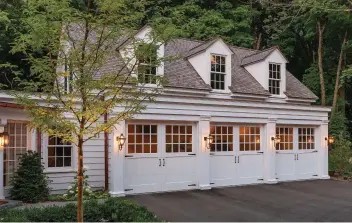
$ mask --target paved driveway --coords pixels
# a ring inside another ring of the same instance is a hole
[[[293,182],[281,183],[274,185],[257,185],[238,187],[219,188],[206,191],[188,191],[157,194],[137,195],[128,198],[146,207],[162,219],[168,221],[352,221],[352,183],[329,180],[313,180],[315,181]]]

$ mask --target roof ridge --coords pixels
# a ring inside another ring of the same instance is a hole
[[[256,53],[243,57],[242,61],[243,60],[246,58],[256,55],[260,53],[266,52],[270,50],[277,49],[279,49],[277,45],[270,47],[266,49],[257,51]]]
[[[201,43],[202,44],[206,42],[206,41],[194,39],[183,37],[176,37],[172,39],[177,39],[189,41]]]
[[[220,39],[220,37],[217,37],[210,39],[207,41],[205,41],[201,44],[190,49],[188,50],[190,51],[205,44],[211,43],[212,42],[218,39]]]

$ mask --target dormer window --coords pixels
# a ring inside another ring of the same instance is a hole
[[[139,83],[148,84],[156,84],[157,64],[157,49],[154,45],[150,44],[142,44],[138,47],[137,52],[137,54],[136,54],[138,62],[138,81]]]
[[[217,55],[211,55],[211,81],[210,81],[212,89],[223,90],[225,90],[225,77],[226,73],[225,62],[225,56]]]
[[[280,95],[280,91],[281,75],[281,64],[269,63],[269,92],[274,95]]]

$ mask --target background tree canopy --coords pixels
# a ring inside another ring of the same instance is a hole
[[[141,1],[146,5],[146,12],[140,20],[141,27],[147,23],[160,27],[172,27],[175,36],[195,39],[206,40],[219,36],[229,43],[239,46],[257,49],[264,49],[277,44],[290,62],[288,68],[296,77],[304,82],[315,94],[321,98],[316,104],[334,105],[331,133],[338,136],[343,129],[346,136],[350,136],[352,116],[351,101],[352,103],[352,41],[348,41],[352,33],[352,0],[346,0],[134,0]],[[11,45],[18,32],[22,31],[26,27],[23,23],[22,14],[26,4],[24,0],[7,0],[0,3],[0,82],[3,88],[12,89],[21,89],[21,79],[35,78],[30,75],[30,69],[26,61],[25,56],[19,53],[11,54]],[[78,9],[85,10],[85,0],[72,0],[72,4]],[[325,96],[321,97],[323,91]]]

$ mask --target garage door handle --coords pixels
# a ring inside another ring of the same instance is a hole
[[[163,166],[165,166],[165,159],[163,159]]]
[[[193,156],[197,155],[195,154],[189,154],[187,155]]]
[[[240,156],[238,156],[238,163],[240,163]]]
[[[161,165],[161,159],[159,159],[159,168]]]
[[[235,163],[237,163],[237,157],[235,155]]]
[[[299,160],[299,154],[297,154],[297,160]]]

